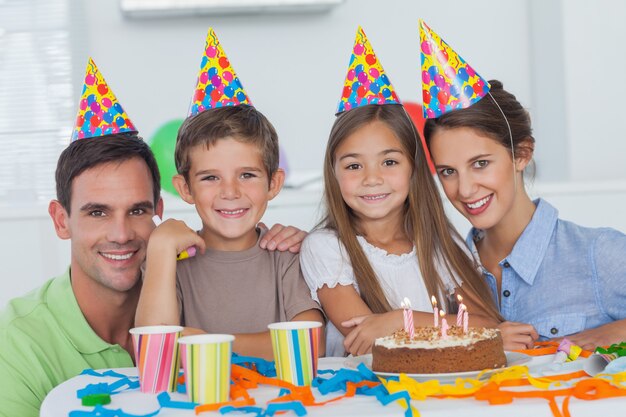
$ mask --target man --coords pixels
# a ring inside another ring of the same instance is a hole
[[[51,201],[48,209],[58,237],[71,240],[71,261],[69,269],[61,276],[51,279],[38,289],[22,297],[12,300],[0,315],[0,416],[15,417],[38,416],[41,403],[51,388],[87,369],[133,367],[132,340],[128,330],[132,328],[141,286],[140,267],[145,258],[148,239],[154,227],[152,215],[163,215],[163,202],[160,196],[160,177],[154,156],[146,143],[140,138],[110,90],[101,87],[105,82],[90,59],[80,110],[87,114],[89,101],[96,101],[115,109],[127,128],[117,129],[119,133],[109,134],[112,125],[95,128],[92,121],[106,122],[79,113],[72,143],[61,153],[56,170],[57,200]],[[297,251],[305,233],[293,228],[276,225],[266,235],[260,246]],[[93,92],[99,87],[109,95],[103,99]]]

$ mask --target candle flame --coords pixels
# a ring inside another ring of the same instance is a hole
[[[411,308],[411,304],[409,299],[406,296],[401,304],[402,305],[403,303],[404,307],[405,308],[409,309]]]
[[[439,310],[439,313],[442,318],[445,316],[445,312],[443,310]]]
[[[431,302],[434,308],[435,307],[437,306],[437,301],[434,295],[432,295],[431,298]]]
[[[461,295],[457,294],[457,299],[459,303],[462,303],[463,299],[463,297]]]

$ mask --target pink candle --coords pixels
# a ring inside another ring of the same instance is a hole
[[[447,334],[449,327],[445,318],[445,312],[442,310],[440,310],[441,320],[441,338],[443,339],[447,339],[448,335]]]
[[[439,323],[438,322],[439,316],[438,314],[437,301],[434,295],[432,296],[431,297],[431,302],[433,307],[434,327],[438,327]]]
[[[461,295],[457,295],[458,305],[459,303],[456,324],[459,327],[461,327],[463,322],[463,313],[466,309],[466,307],[463,303],[463,298]]]
[[[465,309],[463,316],[463,332],[464,334],[468,332],[468,328],[469,316],[468,311]]]
[[[411,339],[415,337],[415,329],[413,319],[413,314],[410,303],[409,299],[405,297],[403,302],[400,304],[403,309],[404,319],[404,328],[407,333]]]

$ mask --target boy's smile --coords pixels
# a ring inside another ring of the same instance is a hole
[[[202,219],[203,227],[201,234],[209,248],[228,251],[238,251],[247,249],[255,245],[257,240],[256,225],[262,217],[266,209],[268,201],[275,197],[282,186],[285,172],[280,171],[274,174],[274,178],[270,181],[264,165],[261,151],[256,144],[243,142],[232,138],[224,138],[207,147],[203,144],[190,149],[190,161],[189,182],[181,194],[187,203],[196,204],[196,209]]]

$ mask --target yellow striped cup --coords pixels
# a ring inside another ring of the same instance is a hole
[[[191,401],[203,404],[208,404],[229,401],[231,361],[232,343],[235,338],[233,335],[221,334],[201,334],[182,337],[178,341],[181,346],[181,356],[185,377],[186,389]]]
[[[271,337],[278,378],[299,386],[310,385],[317,372],[317,363],[319,352],[320,333],[322,324],[318,322],[308,321],[294,321],[274,323],[268,326]]]

